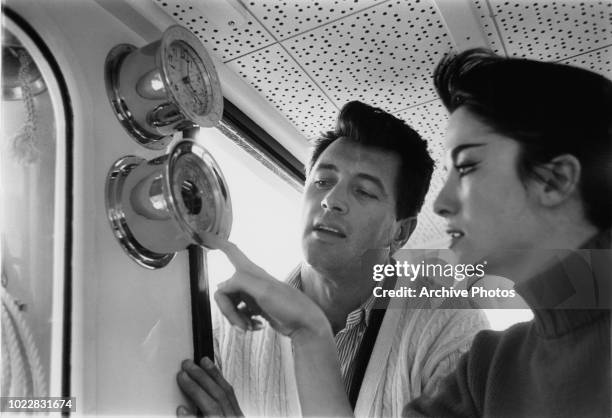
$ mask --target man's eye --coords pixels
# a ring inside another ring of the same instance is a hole
[[[332,183],[328,180],[324,179],[318,179],[320,180],[316,180],[313,182],[316,187],[321,188],[329,186]]]
[[[463,163],[465,164],[456,165],[455,168],[459,175],[461,177],[473,171],[476,167],[477,163]]]
[[[358,195],[369,199],[376,199],[377,197],[377,196],[363,189],[357,189],[356,192]]]

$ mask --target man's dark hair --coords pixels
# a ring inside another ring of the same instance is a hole
[[[420,135],[402,120],[378,108],[373,107],[358,101],[352,101],[345,104],[340,111],[334,130],[324,133],[314,141],[311,157],[308,167],[309,171],[326,148],[337,139],[343,137],[361,146],[374,148],[395,153],[400,157],[400,169],[397,177],[396,190],[396,198],[397,202],[396,215],[398,220],[417,215],[423,204],[425,196],[429,188],[434,166],[433,160],[429,154],[426,141],[422,139]]]
[[[562,154],[570,154],[576,157],[581,165],[581,177],[579,187],[587,220],[600,229],[606,229],[612,227],[612,82],[604,77],[590,71],[564,64],[540,62],[526,59],[500,57],[485,49],[472,49],[459,54],[446,56],[438,65],[434,73],[434,83],[439,96],[450,113],[463,106],[498,133],[517,141],[522,146],[517,169],[520,177],[524,182],[528,178],[537,178],[533,169]]]

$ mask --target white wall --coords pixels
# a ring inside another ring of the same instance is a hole
[[[18,13],[36,29],[54,54],[66,78],[74,112],[74,197],[73,278],[74,282],[72,368],[72,392],[77,398],[77,415],[174,415],[175,408],[183,399],[174,380],[181,360],[192,355],[192,343],[187,255],[182,253],[166,268],[156,271],[146,270],[128,258],[115,240],[106,217],[104,196],[105,178],[110,167],[120,157],[131,154],[149,159],[162,153],[147,151],[129,138],[112,113],[106,94],[104,80],[104,64],[107,53],[116,44],[128,42],[142,47],[146,42],[92,0],[56,0],[49,2],[34,0],[7,1],[8,6]]]

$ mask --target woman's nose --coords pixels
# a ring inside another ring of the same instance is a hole
[[[455,185],[452,184],[451,180],[447,178],[443,186],[435,200],[433,206],[434,212],[438,215],[446,218],[457,213],[457,203]]]

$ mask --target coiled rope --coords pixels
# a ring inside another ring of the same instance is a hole
[[[1,309],[2,349],[2,396],[42,397],[48,395],[45,374],[35,342],[24,314],[17,305],[6,289],[3,286],[0,290],[2,304]]]

